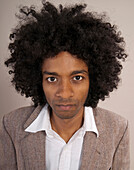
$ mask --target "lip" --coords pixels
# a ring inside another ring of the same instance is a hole
[[[67,104],[65,105],[61,104],[56,106],[61,110],[67,110],[65,111],[72,109],[73,106],[74,108],[74,105],[72,104]]]

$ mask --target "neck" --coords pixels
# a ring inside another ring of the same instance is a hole
[[[53,130],[61,136],[61,138],[63,138],[66,143],[69,141],[69,140],[78,129],[81,128],[81,127],[83,123],[84,108],[82,108],[79,113],[72,118],[68,119],[62,119],[56,116],[57,115],[52,112],[50,120],[51,120],[51,125]]]

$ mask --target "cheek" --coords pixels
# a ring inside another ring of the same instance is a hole
[[[80,100],[85,102],[86,99],[88,95],[89,89],[89,83],[84,84],[83,86],[79,87],[77,87],[77,89],[75,93],[77,96],[77,98],[81,99]]]
[[[46,98],[48,102],[48,103],[52,101],[55,95],[55,89],[51,87],[44,84],[43,85],[43,90]]]

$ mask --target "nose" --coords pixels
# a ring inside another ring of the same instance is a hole
[[[57,97],[60,97],[64,99],[69,99],[67,98],[73,97],[74,94],[71,82],[68,80],[63,80],[59,83],[58,88],[56,94]]]

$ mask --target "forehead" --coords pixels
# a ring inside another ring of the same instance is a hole
[[[62,73],[68,73],[72,72],[76,70],[82,70],[80,69],[87,71],[88,71],[88,67],[84,61],[71,54],[68,52],[60,52],[59,54],[54,57],[50,58],[44,60],[42,67],[42,71],[48,71]]]

